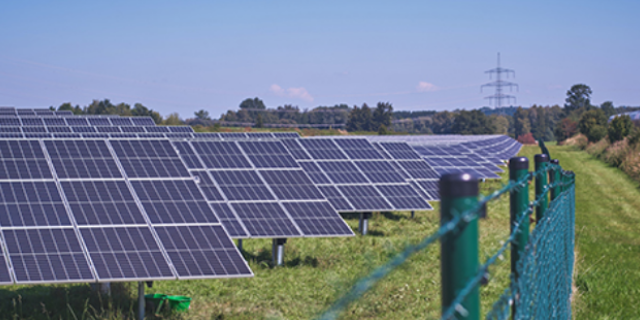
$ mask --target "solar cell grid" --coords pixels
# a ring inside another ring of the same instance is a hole
[[[191,171],[192,175],[197,178],[196,182],[199,189],[203,192],[205,196],[208,201],[227,201],[220,192],[214,182],[209,176],[206,171],[202,170],[203,171]]]
[[[354,235],[351,229],[345,222],[335,211],[327,201],[321,202],[292,202],[283,204],[303,233],[308,236],[337,236]],[[302,214],[295,214],[297,213],[304,213]]]
[[[267,187],[257,174],[255,171],[212,171],[210,172],[213,178],[218,184],[222,192],[229,201],[242,201],[265,200],[276,200]]]
[[[79,226],[114,225],[123,225],[146,224],[144,217],[139,209],[126,184],[124,181],[99,181],[83,181],[61,182],[62,187],[68,201],[70,209],[76,221]]]
[[[321,192],[329,201],[334,208],[338,211],[353,211],[354,209],[349,203],[342,195],[336,187],[332,186],[318,186],[318,188]]]
[[[259,142],[253,141],[240,141],[238,143],[244,152],[256,168],[297,168],[298,166],[293,158],[280,142],[272,141],[263,141]]]
[[[250,235],[245,231],[243,226],[239,219],[236,217],[228,203],[209,203],[210,207],[212,208],[219,219],[231,237],[236,238],[245,238]]]
[[[347,186],[338,186],[339,189],[346,198],[354,207],[358,211],[392,210],[391,205],[384,200],[384,199],[373,186],[367,185],[349,185]]]
[[[233,203],[231,204],[241,221],[249,232],[254,237],[297,237],[301,235],[293,223],[278,203],[268,202],[252,202],[250,203]]]
[[[274,138],[272,134],[268,132],[248,132],[244,134],[246,134],[247,138],[252,139],[272,139]]]
[[[431,198],[428,200],[436,200],[440,199],[439,188],[439,182],[437,181],[431,181],[419,180],[421,181],[416,181],[416,185],[417,183]]]
[[[192,144],[195,150],[200,156],[207,168],[217,169],[222,168],[251,168],[251,166],[236,144],[234,142],[224,141],[194,141]]]
[[[246,133],[237,133],[223,132],[218,134],[223,139],[228,140],[247,139],[247,136],[244,134]]]
[[[342,149],[351,159],[385,159],[366,139],[335,139],[335,141]]]
[[[100,133],[120,133],[121,131],[119,127],[105,126],[99,126],[94,128]]]
[[[340,184],[355,184],[370,183],[367,179],[358,169],[353,163],[347,161],[343,161],[327,162],[317,162],[320,167],[332,181],[333,183]]]
[[[43,120],[45,125],[48,126],[63,126],[61,127],[67,126],[67,124],[64,119],[60,118],[44,118]]]
[[[111,144],[118,157],[123,168],[129,178],[147,178],[190,177],[189,173],[169,141],[163,140],[111,140]]]
[[[90,125],[95,126],[110,126],[112,125],[108,118],[89,118],[88,121]]]
[[[131,118],[130,118],[133,125],[140,126],[152,126],[156,125],[156,124],[152,118],[148,117],[133,117]]]
[[[51,127],[47,127],[48,132],[53,133],[69,133],[71,132],[71,128],[70,127],[58,126],[49,126]]]
[[[327,176],[321,170],[316,163],[312,162],[299,162],[299,164],[311,179],[315,185],[322,184],[331,184],[331,182]]]
[[[302,145],[313,159],[321,160],[340,159],[348,159],[333,141],[333,139],[300,139],[295,141],[299,142]]]
[[[407,210],[416,209],[420,210],[433,208],[409,185],[377,185],[376,187],[380,193],[384,194],[387,199],[391,202],[394,208],[402,210]]]
[[[378,144],[383,148],[391,155],[393,159],[401,159],[405,160],[412,159],[420,159],[420,157],[410,146],[405,143],[382,142]]]
[[[51,182],[0,182],[0,226],[5,227],[11,227],[50,226],[70,226],[71,224],[63,202],[55,183]]]
[[[433,170],[425,161],[399,161],[398,164],[414,179],[438,179],[439,177],[438,173]]]
[[[54,228],[50,229],[6,229],[2,230],[3,235],[6,242],[8,257],[11,261],[13,268],[13,273],[16,283],[42,283],[65,282],[82,282],[91,281],[95,279],[90,269],[89,264],[84,254],[74,230],[70,228]]]
[[[22,131],[25,133],[46,133],[47,131],[45,127],[42,127],[35,126],[31,127],[22,127]]]
[[[24,138],[24,135],[21,133],[0,133],[0,138]]]
[[[144,133],[146,132],[143,127],[129,126],[122,126],[124,127],[120,127],[120,128],[122,132],[135,133]]]
[[[30,139],[42,139],[51,138],[52,136],[51,134],[47,133],[25,133],[24,136],[25,138]]]
[[[300,138],[300,135],[296,132],[272,132],[272,134],[275,138],[282,139],[295,139]]]
[[[106,142],[99,140],[48,140],[44,142],[57,174],[60,179],[71,179],[82,178],[86,179],[93,178],[122,178],[120,171],[108,148]]]
[[[202,133],[193,133],[193,137],[196,139],[213,139],[217,140],[221,139],[218,133],[206,132]]]
[[[109,122],[110,121],[112,125],[117,126],[132,126],[134,125],[130,119],[131,118],[125,117],[121,117],[123,118],[109,118]]]
[[[140,279],[141,280],[164,279],[173,279],[174,275],[151,231],[148,227],[115,227],[105,228],[81,228],[80,230],[90,257],[94,265],[99,281]]]
[[[190,126],[167,126],[167,127],[169,130],[169,132],[176,133],[193,133],[194,131],[192,127]]]
[[[172,144],[177,150],[180,157],[186,164],[187,168],[192,169],[199,169],[203,168],[203,166],[192,148],[188,142],[174,141],[173,140]]]
[[[86,119],[82,118],[74,117],[69,117],[65,119],[67,123],[67,125],[72,126],[89,126],[89,124]]]
[[[0,118],[0,126],[22,126],[22,123],[21,123],[19,118]]]
[[[20,127],[1,127],[0,125],[0,132],[7,133],[20,133],[22,132]]]
[[[169,131],[169,129],[167,127],[163,126],[147,126],[143,128],[145,128],[146,132],[155,133],[168,133]]]
[[[358,161],[354,163],[366,176],[372,183],[405,183],[405,178],[398,173],[395,168],[390,165],[389,162],[383,161]]]
[[[20,118],[21,122],[22,122],[22,126],[44,126],[44,123],[42,119],[40,118],[31,118],[24,117]]]
[[[165,132],[164,137],[172,139],[188,139],[192,138],[192,134],[190,133],[183,132],[181,133],[166,133]]]
[[[132,181],[131,183],[139,198],[152,224],[173,224],[196,223],[218,223],[218,221],[194,182],[190,180],[170,180],[166,181]]]
[[[38,141],[30,140],[4,140],[0,142],[0,180],[13,179],[17,180],[32,179],[52,179],[52,177],[50,169]]]
[[[279,200],[324,200],[324,198],[317,188],[313,185],[312,181],[308,178],[302,170],[269,170],[267,171],[261,171],[260,174]]]
[[[288,150],[291,155],[297,160],[304,160],[311,159],[310,157],[298,142],[297,140],[289,139],[280,140],[283,144]]]
[[[155,227],[155,228],[177,273],[179,278],[228,277],[233,277],[252,274],[247,264],[221,226],[172,226],[168,227]]]

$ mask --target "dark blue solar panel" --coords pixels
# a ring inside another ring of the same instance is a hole
[[[230,132],[223,132],[219,134],[222,139],[228,140],[247,139],[247,136],[244,134],[246,133]]]
[[[51,138],[52,136],[51,134],[47,133],[25,133],[24,136],[25,138],[30,139],[42,139]]]
[[[56,229],[6,229],[2,231],[6,244],[9,257],[13,267],[14,276],[16,283],[44,283],[67,282],[86,282],[95,280],[92,274],[87,260],[73,228]]]
[[[291,220],[287,216],[283,209],[278,204],[273,202],[267,203],[253,202],[251,203],[232,203],[232,206],[242,222],[253,237],[296,237],[301,235]]]
[[[46,133],[47,131],[45,127],[36,126],[28,127],[24,126],[26,127],[22,127],[22,131],[25,133]]]
[[[245,275],[251,275],[251,271],[242,256],[221,226],[171,226],[167,227],[154,227],[158,234],[179,277],[184,279],[209,277],[231,277]]]
[[[324,198],[317,188],[313,184],[312,182],[302,170],[268,170],[264,171],[261,171],[260,174],[279,200],[324,200]]]
[[[178,177],[191,177],[186,168],[179,158],[177,153],[169,141],[161,140],[112,140],[111,143],[123,167],[129,178],[155,178]]]
[[[88,121],[90,125],[95,126],[110,126],[112,125],[108,118],[88,118]]]
[[[270,192],[267,187],[257,174],[255,171],[210,171],[213,178],[218,184],[222,192],[229,201],[267,200],[275,200],[274,196]]]
[[[22,126],[44,126],[44,122],[43,122],[42,118],[27,118],[23,117],[21,118]]]
[[[342,149],[351,159],[385,159],[371,144],[368,140],[364,139],[335,139],[335,141]]]
[[[95,133],[96,131],[97,130],[93,127],[85,127],[79,126],[77,127],[72,127],[72,132],[79,133]]]
[[[22,126],[22,125],[19,118],[0,118],[0,126]]]
[[[104,133],[120,133],[121,131],[119,127],[108,126],[98,127],[100,126],[96,127],[97,131],[97,132]]]
[[[150,219],[151,223],[156,224],[201,223],[217,223],[218,221],[194,181],[188,180],[152,181],[133,181],[131,182]]]
[[[20,133],[22,132],[21,127],[0,127],[0,132],[5,133]]]
[[[272,139],[274,138],[272,134],[269,132],[248,132],[244,134],[246,135],[248,139]]]
[[[0,133],[0,138],[24,138],[24,135],[21,133]]]
[[[318,188],[329,201],[334,208],[338,211],[353,211],[354,209],[336,187],[332,186],[319,186]]]
[[[47,127],[48,132],[55,133],[69,133],[71,132],[71,128],[70,127],[60,126],[49,126],[51,127]]]
[[[392,208],[378,192],[373,186],[365,185],[359,185],[355,186],[338,186],[339,189],[349,202],[353,205],[356,210],[377,211],[391,210]]]
[[[66,110],[61,110],[63,111],[57,111],[54,113],[58,116],[72,116],[74,112]]]
[[[290,214],[303,233],[308,236],[341,236],[354,235],[351,229],[342,218],[331,206],[329,202],[323,201],[321,202],[299,202],[283,203],[284,207]]]
[[[282,139],[295,139],[300,138],[300,135],[296,132],[272,132],[272,134],[275,138]]]
[[[143,139],[154,138],[166,138],[164,133],[137,133],[137,135],[138,137]]]
[[[67,125],[72,126],[89,126],[89,125],[88,121],[84,118],[81,118],[71,117],[69,118],[65,118]]]
[[[116,139],[121,138],[136,138],[138,137],[137,134],[133,133],[110,133],[108,137]]]
[[[122,175],[105,142],[100,140],[47,140],[45,145],[50,155],[53,164],[59,178],[63,179],[82,178],[121,178]]]
[[[199,169],[203,168],[203,166],[188,142],[174,141],[173,140],[172,144],[178,151],[180,157],[186,164],[187,168],[192,169]]]
[[[207,168],[251,168],[251,166],[236,144],[234,142],[222,141],[194,141],[192,144],[196,151],[203,161]]]
[[[44,124],[47,126],[59,126],[63,127],[68,125],[67,124],[63,118],[44,118]]]
[[[439,190],[439,182],[437,181],[428,181],[420,180],[415,182],[431,197],[427,200],[438,200],[440,199]]]
[[[369,183],[369,181],[362,175],[354,164],[350,162],[344,161],[337,161],[335,162],[318,162],[319,166],[334,183],[339,184]]]
[[[202,170],[203,171],[192,171],[191,173],[196,179],[196,183],[199,189],[203,192],[205,196],[208,201],[224,201],[226,200],[220,192],[216,186],[214,182],[209,176],[206,171]]]
[[[39,141],[19,141],[11,140],[9,141],[0,141],[0,159],[44,159],[45,157],[43,152],[38,142]]]
[[[130,119],[132,118],[123,117],[121,118],[117,117],[113,117],[115,118],[109,118],[110,122],[115,126],[133,126],[133,124]]]
[[[311,159],[311,158],[297,141],[298,140],[289,139],[280,140],[283,144],[288,150],[293,157],[297,160],[304,160]]]
[[[174,276],[155,238],[148,227],[118,227],[108,228],[80,228],[81,233],[98,277],[99,281],[141,279],[139,280],[164,279],[172,279]]]
[[[333,141],[332,139],[299,139],[298,141],[306,150],[310,154],[313,159],[348,159]]]
[[[53,136],[53,138],[80,138],[82,137],[81,134],[73,133],[54,133]]]
[[[424,161],[400,161],[396,162],[414,179],[437,179],[441,176],[436,172]]]
[[[218,133],[208,132],[197,132],[192,134],[195,139],[204,139],[219,140],[221,139]]]
[[[194,131],[192,127],[190,126],[167,126],[166,128],[170,129],[169,130],[169,132],[176,133],[193,133]]]
[[[429,210],[434,209],[409,185],[377,185],[376,187],[391,203],[396,210]]]
[[[405,178],[397,172],[395,168],[385,161],[356,161],[355,164],[365,175],[372,183],[401,183],[405,182]]]
[[[252,163],[257,168],[298,168],[298,166],[293,158],[280,142],[274,141],[240,141],[238,143]]]
[[[415,151],[415,150],[405,143],[386,142],[382,142],[378,144],[383,147],[391,156],[394,159],[402,160],[406,160],[415,159],[419,161],[420,157]]]
[[[131,118],[130,118],[133,124],[137,126],[152,126],[156,125],[156,124],[152,118],[148,117],[133,117]]]
[[[51,171],[40,146],[37,141],[19,140],[5,140],[0,142],[0,179],[14,179],[18,180],[29,179],[52,179]]]
[[[146,132],[144,129],[144,127],[128,126],[129,127],[125,126],[119,128],[123,131],[121,132],[136,133],[142,133]]]
[[[238,218],[236,217],[228,203],[208,203],[212,208],[224,227],[232,238],[245,238],[249,236],[249,235],[244,229],[242,224]]]
[[[115,225],[138,224],[145,224],[146,222],[125,182],[123,181],[75,181],[71,182],[61,182],[62,187],[69,203],[69,205],[78,225]]]
[[[0,182],[0,226],[5,227],[34,226],[70,226],[71,223],[63,202],[56,185],[54,182]]]
[[[176,139],[188,139],[192,138],[192,134],[190,133],[166,133],[163,135],[167,138]]]
[[[312,162],[300,162],[298,163],[309,176],[314,183],[315,184],[331,184],[331,182],[327,176],[323,173],[317,165],[316,163]]]
[[[147,132],[152,133],[168,133],[169,131],[169,129],[167,127],[163,126],[147,126],[149,127],[144,127]]]

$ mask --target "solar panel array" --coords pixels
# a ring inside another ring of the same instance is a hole
[[[75,139],[39,140],[22,139],[0,140],[0,158],[3,164],[0,174],[0,230],[3,252],[0,258],[0,283],[54,283],[75,282],[207,278],[251,276],[251,271],[184,166],[168,140],[113,140]],[[153,160],[164,160],[160,166]]]

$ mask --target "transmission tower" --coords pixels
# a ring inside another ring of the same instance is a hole
[[[481,93],[484,87],[495,87],[495,94],[490,96],[485,97],[485,99],[489,99],[490,104],[493,101],[496,108],[500,108],[505,100],[508,104],[512,99],[515,105],[516,101],[516,97],[511,95],[503,94],[503,88],[509,88],[511,92],[514,86],[517,90],[519,89],[517,84],[515,83],[502,80],[502,75],[505,75],[507,79],[511,75],[515,76],[515,71],[510,69],[500,68],[500,53],[498,53],[497,62],[497,68],[492,69],[485,72],[489,74],[491,79],[495,73],[496,80],[492,82],[485,84],[481,86]]]

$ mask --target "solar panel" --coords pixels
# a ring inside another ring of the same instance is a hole
[[[380,153],[365,139],[335,139],[335,141],[344,151],[351,159],[384,159]]]
[[[48,126],[67,126],[67,124],[64,119],[60,118],[44,118],[43,120],[45,125]]]
[[[246,135],[246,137],[250,139],[272,139],[275,137],[269,132],[248,132],[244,134]]]
[[[331,184],[331,181],[329,179],[322,171],[315,162],[299,162],[298,164],[302,167],[307,174],[316,185],[327,184]]]
[[[251,166],[239,148],[234,142],[226,141],[194,141],[192,144],[195,150],[205,164],[207,168],[217,169],[226,168],[251,168]]]
[[[430,200],[436,200],[440,199],[439,190],[439,182],[437,181],[427,181],[421,180],[423,181],[416,181],[416,184],[420,186],[431,198]]]
[[[210,172],[213,178],[217,183],[223,193],[229,201],[245,201],[268,200],[276,200],[267,187],[255,171],[243,170],[239,170],[237,171],[212,171]]]
[[[144,127],[126,126],[125,126],[120,127],[120,128],[122,132],[135,133],[144,133],[146,132],[144,128]]]
[[[320,186],[318,187],[321,192],[329,201],[334,208],[338,211],[344,212],[353,211],[354,209],[353,207],[340,192],[336,187],[332,186]]]
[[[68,117],[69,118],[65,118],[67,125],[72,126],[89,126],[89,125],[88,121],[84,118]]]
[[[238,202],[231,204],[240,219],[252,237],[267,237],[272,238],[276,237],[281,238],[297,237],[302,236],[300,232],[289,218],[286,212],[282,209],[278,203],[272,202]]]
[[[388,203],[374,187],[369,185],[343,185],[337,187],[340,191],[353,206],[356,211],[374,211],[381,210],[379,211],[392,210],[392,206]]]
[[[89,118],[88,121],[90,125],[95,126],[110,126],[112,125],[108,118]]]
[[[110,152],[106,142],[101,140],[47,140],[45,144],[50,156],[55,169],[59,178],[63,179],[86,178],[121,178],[122,176],[118,167]]]
[[[224,227],[232,238],[245,238],[249,237],[249,235],[240,221],[231,208],[228,203],[214,203],[210,202],[209,204],[216,214],[222,223]]]
[[[256,168],[297,168],[298,166],[293,158],[280,142],[272,141],[257,142],[255,141],[239,141],[238,143],[244,152]]]
[[[339,215],[335,211],[327,201],[321,202],[289,202],[283,204],[287,211],[290,212],[293,219],[305,235],[323,236],[342,235],[349,235],[353,234],[352,230]]]
[[[260,174],[264,180],[279,200],[324,200],[323,196],[308,177],[302,170],[265,170],[260,172]]]
[[[178,177],[190,177],[189,173],[169,141],[163,140],[112,140],[111,144],[118,157],[123,168],[129,178],[155,178]]]
[[[35,181],[29,182],[23,181],[21,182],[0,182],[0,226],[5,227],[26,227],[49,226],[72,226],[63,202],[56,185],[54,181]]]
[[[152,118],[148,117],[133,117],[129,118],[133,124],[133,125],[140,126],[155,126],[156,124],[154,120]],[[127,125],[129,124],[124,124]]]
[[[92,181],[64,181],[60,183],[69,204],[69,207],[76,221],[79,226],[116,225],[146,224],[145,220],[128,188],[127,184],[123,181],[103,181],[96,180]]]
[[[195,139],[201,139],[216,140],[220,140],[221,138],[219,134],[218,133],[208,132],[197,132],[192,134]]]
[[[280,139],[295,139],[300,138],[300,135],[296,132],[272,132],[272,134],[275,138]]]
[[[71,132],[71,128],[70,127],[60,126],[49,126],[51,127],[47,127],[48,132],[53,133],[69,133]]]
[[[193,133],[194,131],[192,127],[190,126],[167,126],[167,127],[169,130],[169,132],[176,133]]]
[[[51,228],[49,229],[3,229],[2,233],[7,246],[8,257],[11,262],[15,282],[19,284],[63,282],[86,282],[95,280],[81,246],[73,228]]]
[[[392,204],[394,208],[402,210],[416,210],[433,209],[410,185],[377,185],[376,187],[380,193],[384,194],[386,197]]]
[[[288,150],[291,155],[297,160],[304,160],[311,159],[311,158],[304,149],[298,142],[297,140],[287,139],[285,139],[280,141],[283,143],[283,144]]]
[[[188,142],[173,141],[172,144],[177,150],[180,156],[186,164],[187,168],[192,169],[198,169],[203,168],[203,166],[192,148]]]
[[[0,142],[0,180],[10,179],[12,180],[47,179],[53,179],[47,161],[38,141],[28,140],[5,140]]]
[[[345,155],[331,139],[299,139],[298,141],[305,149],[312,158],[317,160],[321,159],[328,160],[333,160],[348,159]]]
[[[355,163],[356,165],[372,183],[405,183],[405,178],[399,174],[395,168],[387,161],[359,161]]]
[[[47,131],[45,127],[34,126],[32,127],[26,127],[26,126],[21,128],[24,133],[46,133]]]
[[[120,133],[121,131],[119,127],[105,126],[99,126],[95,127],[96,131],[102,133]]]
[[[22,132],[21,127],[0,127],[0,132],[7,133],[20,133]]]
[[[109,122],[110,121],[112,125],[117,126],[132,126],[134,125],[132,121],[129,119],[132,119],[127,117],[124,117],[120,118],[109,118]],[[155,125],[155,122],[154,124],[151,125]]]
[[[22,125],[19,118],[0,118],[0,126],[20,126]]]
[[[40,118],[27,118],[23,117],[21,118],[22,126],[44,126],[44,123],[42,119]]]
[[[344,161],[337,161],[333,162],[318,162],[319,166],[323,171],[331,180],[334,184],[357,184],[370,183],[367,179],[358,169],[352,162]]]
[[[166,133],[170,132],[168,128],[164,126],[145,126],[144,128],[147,132],[154,133]]]

